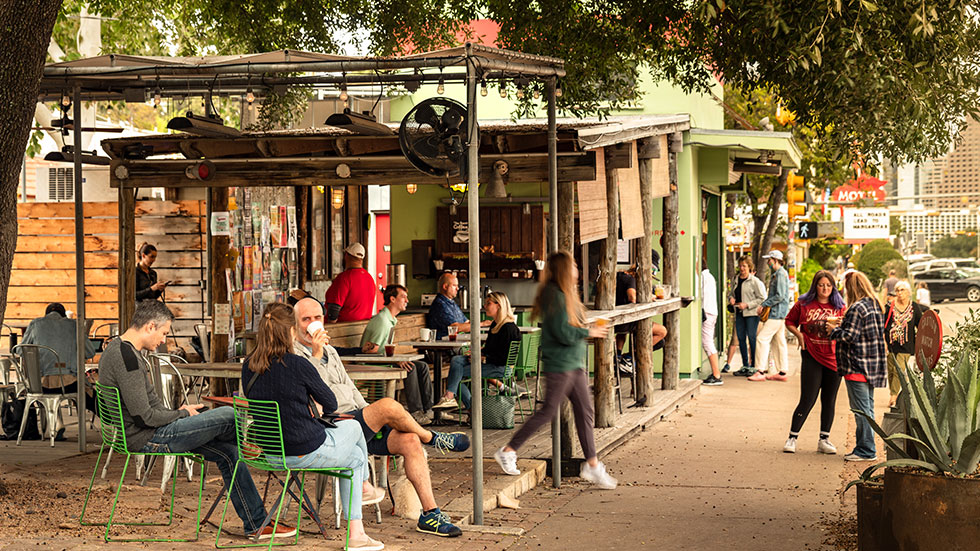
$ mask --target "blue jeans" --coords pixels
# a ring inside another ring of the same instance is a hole
[[[849,402],[851,409],[861,411],[872,417],[874,416],[873,387],[870,383],[846,380],[845,381]],[[856,422],[856,445],[852,453],[863,458],[871,458],[876,457],[874,434],[869,422],[863,417],[855,414]]]
[[[450,370],[447,382],[447,391],[452,392],[458,395],[465,409],[469,409],[471,402],[471,390],[466,386],[461,384],[462,379],[470,374],[470,356],[462,355],[452,356]],[[483,362],[481,372],[483,377],[494,378],[501,378],[504,374],[506,368]]]
[[[758,316],[743,316],[740,311],[737,311],[735,317],[735,328],[743,367],[750,368],[754,366],[754,362],[756,347],[756,338],[759,321]]]
[[[167,425],[158,428],[151,439],[139,452],[171,453],[192,452],[202,455],[206,461],[216,462],[226,486],[230,484],[236,469],[235,483],[230,494],[232,503],[238,515],[243,520],[245,533],[251,533],[259,529],[266,516],[265,508],[246,465],[238,462],[238,454],[235,429],[234,410],[230,407],[221,407],[195,415],[179,419]]]
[[[285,458],[287,467],[293,469],[332,468],[349,468],[353,470],[353,480],[356,484],[351,495],[351,481],[340,479],[340,497],[350,520],[358,520],[362,518],[362,492],[361,483],[369,478],[367,449],[360,423],[354,420],[337,421],[337,428],[325,428],[325,440],[319,448],[303,456],[289,456]]]

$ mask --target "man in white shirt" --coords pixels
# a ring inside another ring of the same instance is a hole
[[[715,328],[718,316],[717,291],[716,279],[706,267],[701,273],[701,290],[703,317],[702,326],[702,347],[708,358],[712,373],[703,381],[703,385],[718,386],[723,384],[718,362],[718,353],[715,343]]]

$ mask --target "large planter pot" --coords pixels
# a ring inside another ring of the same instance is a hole
[[[980,479],[962,479],[888,469],[885,474],[882,525],[882,542],[879,548],[900,551],[975,551],[980,543]]]
[[[885,547],[881,547],[882,520],[884,487],[880,484],[857,484],[857,495],[858,551],[885,551]]]

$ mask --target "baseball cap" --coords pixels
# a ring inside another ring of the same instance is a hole
[[[778,250],[772,250],[767,254],[762,257],[765,258],[770,258],[778,260],[782,262],[784,258],[782,252]]]
[[[352,256],[360,259],[364,258],[366,253],[364,246],[356,242],[351,244],[344,249],[344,252]]]

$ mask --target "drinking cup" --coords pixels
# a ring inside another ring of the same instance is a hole
[[[431,334],[432,332],[430,329],[426,328],[420,328],[420,341],[424,342],[428,342],[431,338]]]
[[[385,355],[389,357],[393,356],[395,352],[395,345],[391,344],[389,344],[384,346]]]
[[[322,322],[317,320],[310,323],[307,328],[307,331],[311,337],[312,336],[315,335],[318,331],[323,329],[324,327]]]

